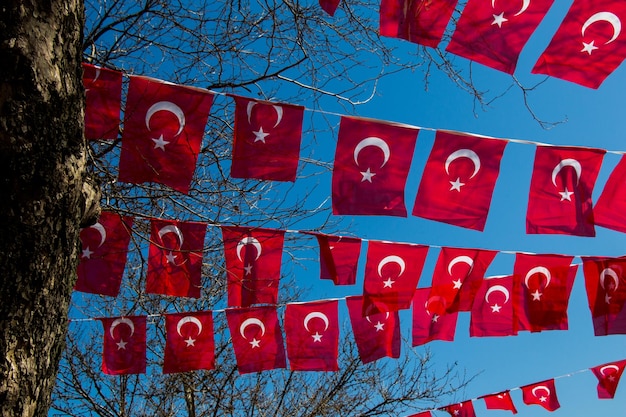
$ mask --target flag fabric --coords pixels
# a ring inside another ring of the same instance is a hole
[[[334,14],[340,2],[340,0],[319,0],[319,3],[321,7],[325,12],[331,16],[334,16]]]
[[[304,107],[296,105],[255,100],[233,95],[235,102],[235,123],[232,154],[231,177],[236,178],[250,178],[263,180],[284,181],[295,181],[299,158],[302,130]]]
[[[470,337],[476,337],[501,336],[511,336],[517,334],[514,325],[513,290],[513,276],[495,277],[483,280],[476,297],[471,311],[470,326]]]
[[[598,398],[601,399],[613,399],[619,382],[623,372],[626,367],[626,359],[624,360],[608,363],[591,368],[591,370],[598,380],[597,390]]]
[[[214,330],[212,311],[200,311],[202,312],[166,314],[166,341],[164,355],[163,374],[185,372],[203,369],[207,370],[214,369],[215,355]]]
[[[510,411],[514,414],[517,414],[517,410],[513,402],[509,390],[498,393],[487,395],[480,397],[484,400],[486,408],[489,409],[505,410]]]
[[[145,373],[146,369],[146,316],[129,316],[123,317],[100,318],[104,329],[102,370],[105,374],[112,375],[135,374]]]
[[[126,105],[119,169],[119,181],[136,184],[151,182],[163,184],[179,192],[187,193],[190,187],[214,95],[206,90],[171,84],[163,81],[131,75]]]
[[[591,88],[597,89],[602,83],[623,61],[626,56],[626,38],[622,30],[622,22],[626,22],[626,7],[624,3],[611,0],[597,0],[591,1],[575,0],[572,4],[563,21],[546,49],[539,58],[531,72],[537,74],[545,74],[585,86]]]
[[[526,233],[531,234],[564,234],[580,236],[595,236],[594,221],[591,198],[593,190],[601,165],[605,150],[584,148],[543,146],[537,146],[533,171],[531,180],[528,207],[526,219]]]
[[[391,312],[372,313],[368,312],[363,315],[363,297],[359,296],[346,297],[346,302],[348,309],[352,329],[355,340],[361,361],[365,364],[375,361],[384,357],[396,358],[400,357],[401,343],[399,316],[397,311]]]
[[[343,116],[341,119],[334,163],[332,181],[332,199],[333,215],[383,215],[407,217],[407,211],[404,198],[405,186],[417,139],[418,130],[414,128],[387,122]]]
[[[85,138],[89,140],[96,140],[100,139],[111,140],[118,138],[120,120],[121,101],[122,87],[122,80],[123,76],[121,72],[85,63],[83,63],[83,85],[85,89]]]
[[[432,415],[430,411],[425,411],[415,414],[413,414],[407,417],[432,417]]]
[[[426,0],[382,0],[380,4],[380,34],[383,36],[399,38],[422,45],[436,48],[441,40],[458,0],[442,0],[438,1]]]
[[[501,159],[507,142],[503,140],[484,138],[470,135],[437,131],[434,144],[426,164],[418,190],[412,214],[416,216],[474,230],[483,231],[485,226],[495,186],[499,173]]]
[[[451,416],[456,417],[477,417],[474,410],[472,401],[468,400],[463,402],[447,406],[441,409],[447,411]]]
[[[605,257],[582,257],[586,291],[589,307],[594,325],[594,335],[599,336],[614,334],[626,334],[626,310],[624,306],[626,302],[626,257],[611,258]]]
[[[95,224],[81,230],[80,236],[82,252],[77,271],[77,280],[74,287],[76,291],[112,296],[118,296],[127,258],[128,247],[130,242],[133,218],[129,216],[121,216],[112,212],[103,211]]]
[[[338,371],[338,363],[339,328],[338,309],[338,301],[334,300],[306,303],[294,303],[286,305],[284,323],[288,357],[290,369],[296,371]]]
[[[413,299],[412,324],[412,346],[420,346],[434,340],[449,341],[453,341],[455,336],[456,326],[458,316],[458,312],[446,313],[444,304],[440,297],[430,297],[430,288],[420,288],[415,291]]]
[[[356,276],[361,248],[361,238],[334,236],[318,233],[312,233],[317,239],[320,252],[320,279],[331,279],[335,285],[354,285],[356,281]]]
[[[523,398],[523,402],[528,405],[532,405],[534,404],[539,405],[550,411],[554,411],[560,407],[553,378],[548,380],[521,387]]]
[[[594,221],[596,225],[604,227],[624,233],[626,233],[626,193],[622,191],[623,186],[626,182],[626,155],[622,157],[611,173],[604,186],[603,190],[593,208]]]
[[[275,307],[264,306],[260,307],[226,309],[226,317],[231,336],[239,374],[243,374],[287,367],[282,334],[278,319],[278,315]]]
[[[227,279],[228,307],[246,307],[255,304],[276,304],[277,302],[285,232],[281,230],[232,226],[222,226]]]
[[[146,281],[146,292],[149,293],[183,297],[199,298],[201,291],[201,273],[204,242],[207,224],[206,223],[151,219],[151,234],[148,258],[148,265]]]

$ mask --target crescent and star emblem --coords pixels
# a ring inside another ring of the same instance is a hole
[[[303,321],[304,328],[310,333],[309,325],[309,321],[315,318],[320,319],[324,322],[325,326],[323,332],[327,330],[329,326],[329,320],[327,316],[321,312],[318,311],[307,314]],[[324,336],[318,333],[320,332],[316,332],[312,337],[314,342],[321,342],[322,336]]]
[[[614,293],[617,289],[619,285],[619,277],[616,271],[610,267],[602,270],[599,277],[599,282],[602,288],[605,292],[605,303],[610,304],[611,297],[608,292]],[[607,289],[606,280],[607,277],[611,278],[613,282],[613,286],[609,286]]]
[[[448,273],[452,278],[452,269],[456,264],[461,263],[468,265],[469,269],[465,275],[465,277],[471,273],[474,265],[474,261],[471,257],[463,255],[464,256],[457,256],[449,263],[447,269]],[[463,280],[459,278],[452,281],[453,285],[454,285],[454,289],[460,289],[462,285]]]
[[[255,138],[254,143],[259,142],[266,143],[265,138],[270,134],[263,131],[263,127],[261,126],[258,131],[253,131]],[[252,126],[252,122],[251,119],[253,107],[258,104],[266,105],[255,101],[249,101],[247,105],[246,111],[249,125]],[[271,105],[274,109],[277,115],[277,120],[273,128],[275,128],[281,123],[283,116],[283,107],[276,105]]]
[[[384,329],[384,323],[379,320],[376,324],[373,323],[370,318],[373,308],[372,305],[369,305],[365,313],[365,319],[371,324],[373,324],[376,329],[376,332],[383,331]],[[385,319],[382,321],[387,321],[390,315],[389,311],[385,311]]]
[[[532,276],[536,274],[542,275],[546,278],[546,282],[544,287],[544,289],[548,287],[551,281],[551,274],[549,270],[545,267],[541,266],[537,266],[528,271],[525,277],[524,282],[525,286],[530,290],[529,281]],[[533,296],[533,301],[540,301],[542,294],[537,288],[531,295]]]
[[[406,266],[405,261],[400,257],[395,255],[387,256],[380,261],[378,265],[378,275],[383,279],[382,273],[382,269],[388,264],[392,263],[396,264],[400,267],[400,271],[397,276],[398,278],[405,272]],[[383,281],[384,287],[382,288],[392,288],[392,285],[396,282],[391,279],[391,277],[387,277],[387,281]]]
[[[507,288],[501,285],[495,285],[490,287],[487,291],[485,295],[485,300],[489,305],[489,297],[492,293],[497,292],[504,294],[505,299],[502,304],[506,304],[509,300],[510,294]],[[502,307],[496,303],[491,305],[492,313],[499,313]]]
[[[186,316],[179,320],[177,327],[177,332],[182,339],[183,336],[181,330],[184,325],[188,323],[193,324],[197,327],[198,331],[196,336],[199,336],[202,332],[203,328],[202,324],[198,318],[191,316]],[[185,342],[188,348],[190,346],[195,346],[195,341],[197,341],[190,336]]]
[[[618,373],[620,369],[619,368],[618,366],[614,365],[607,365],[602,367],[599,371],[601,375],[610,380],[612,381],[616,378],[612,375],[615,373]],[[616,371],[608,374],[604,372],[609,369]]]
[[[358,160],[360,153],[364,148],[372,146],[380,149],[383,153],[384,158],[382,163],[379,168],[381,168],[385,166],[389,159],[391,154],[390,149],[387,143],[382,139],[378,137],[367,137],[359,142],[355,148],[353,156],[355,164],[359,167],[359,162]],[[372,183],[372,179],[376,174],[376,173],[371,172],[371,167],[368,167],[366,171],[360,172],[362,176],[361,182],[367,181]]]
[[[508,19],[504,17],[504,12],[502,12],[498,15],[494,14],[492,15],[494,19],[491,25],[497,25],[500,29],[504,22],[508,21]],[[519,16],[527,10],[531,3],[531,0],[523,0],[521,8],[514,16],[515,17]],[[491,1],[492,8],[495,8],[495,0]]]
[[[432,296],[425,302],[424,306],[426,313],[430,316],[432,316],[432,321],[433,323],[437,322],[440,316],[441,315],[435,314],[431,314],[431,312],[428,307],[431,303],[438,302],[439,302],[443,305],[442,311],[446,312],[445,311],[447,307],[446,299],[440,296]]]
[[[571,159],[567,158],[560,161],[553,169],[551,178],[554,186],[557,187],[556,180],[557,176],[561,171],[564,168],[569,166],[573,168],[576,174],[576,185],[578,185],[581,175],[582,171],[582,167],[580,163],[575,159]],[[571,201],[571,197],[575,192],[570,191],[565,187],[564,191],[559,193],[561,196],[561,201],[568,200],[566,201]]]
[[[128,326],[130,330],[129,338],[132,338],[135,330],[134,324],[131,319],[125,318],[118,318],[112,322],[109,331],[111,338],[115,341],[114,331],[117,326],[122,324]],[[115,342],[119,350],[125,350],[128,342],[125,342],[121,337],[119,341],[120,342]]]
[[[474,166],[474,170],[470,178],[474,178],[479,171],[481,167],[481,162],[479,156],[473,151],[469,149],[460,149],[451,153],[446,160],[445,165],[445,170],[447,175],[450,176],[449,168],[452,162],[460,158],[467,158],[472,162]],[[451,187],[449,191],[455,190],[460,193],[462,187],[466,183],[462,183],[460,177],[454,181],[450,181]]]
[[[178,250],[179,252],[182,248],[184,240],[183,234],[179,227],[175,225],[167,225],[160,229],[158,233],[159,238],[163,241],[163,237],[167,234],[172,233],[177,237],[178,243],[178,247],[170,250],[166,255],[166,259],[168,264],[172,264],[176,266],[180,266],[186,263],[186,258],[182,264],[177,264],[176,261],[177,255],[173,255],[173,250]]]
[[[92,228],[97,231],[100,235],[100,242],[98,246],[98,248],[102,246],[105,242],[107,237],[107,234],[105,229],[101,223],[97,222],[97,223],[91,226],[88,228]],[[90,249],[89,245],[86,248],[82,250],[82,257],[85,258],[90,259],[91,256],[94,252],[90,250]]]
[[[531,390],[531,391],[533,395],[534,396],[539,399],[540,402],[545,402],[547,399],[551,394],[551,392],[549,388],[544,385],[540,385],[535,387]],[[542,391],[545,392],[545,396],[538,397],[537,393],[538,391]]]
[[[612,26],[613,32],[612,37],[603,45],[606,45],[616,40],[621,32],[621,21],[618,16],[610,12],[603,11],[596,13],[586,20],[581,29],[581,34],[583,38],[587,29],[593,24],[597,22],[607,22]],[[599,49],[599,47],[595,46],[595,40],[590,41],[592,42],[587,43],[583,41],[583,49],[579,52],[587,52],[590,56],[593,51]]]
[[[262,251],[262,247],[260,242],[254,237],[249,236],[243,238],[238,242],[236,250],[237,256],[240,261],[244,263],[241,253],[244,247],[248,245],[252,245],[256,250],[256,256],[254,259],[255,262],[261,255]],[[253,264],[248,264],[244,266],[245,275],[250,275],[252,272]]]
[[[247,340],[245,333],[246,328],[251,325],[257,325],[261,330],[261,339],[264,335],[266,330],[264,323],[260,319],[256,318],[249,318],[244,320],[240,326],[239,330],[242,337]],[[260,340],[254,338],[250,343],[252,348],[260,348]]]
[[[177,132],[174,137],[178,136],[183,130],[185,126],[185,115],[182,109],[177,105],[169,101],[161,101],[152,105],[148,110],[145,117],[145,123],[149,132],[150,130],[150,122],[155,113],[161,111],[165,111],[173,114],[178,120],[179,127]],[[165,146],[171,142],[169,141],[165,141],[162,133],[158,139],[152,138],[152,139],[155,144],[154,149],[160,148],[161,150],[165,151]]]

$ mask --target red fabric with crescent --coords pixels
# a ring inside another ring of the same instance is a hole
[[[78,277],[74,289],[78,291],[116,297],[119,292],[127,257],[128,246],[130,241],[133,218],[128,216],[121,216],[115,213],[103,211],[98,221],[95,225],[82,229],[80,235],[82,253],[77,270]]]
[[[163,184],[183,193],[188,193],[193,176],[205,128],[214,96],[206,90],[170,84],[162,81],[131,75],[126,105],[119,169],[119,181],[136,184],[151,182]]]
[[[286,367],[286,362],[283,339],[276,307],[259,307],[230,309],[226,309],[226,315],[239,373],[242,374]]]
[[[340,2],[340,0],[319,0],[319,3],[321,7],[325,12],[331,16],[334,16],[334,14]]]
[[[166,314],[166,341],[164,353],[163,374],[185,372],[204,369],[209,370],[214,368],[215,351],[213,317],[211,311],[202,311],[198,312]]]
[[[614,398],[620,379],[626,366],[626,359],[624,360],[608,363],[591,368],[591,370],[598,380],[597,390],[598,398],[601,399],[610,399]]]
[[[225,226],[221,227],[223,239],[227,279],[228,307],[245,307],[255,304],[276,304],[277,302],[285,231],[281,230],[245,227]]]
[[[626,184],[626,155],[622,157],[611,173],[605,184],[602,192],[593,208],[594,219],[596,225],[604,227],[624,233],[626,233],[626,194],[624,191],[624,184]]]
[[[444,304],[440,298],[430,298],[430,288],[420,288],[415,291],[413,299],[412,324],[412,346],[420,346],[434,340],[449,341],[454,341],[458,312],[446,313]]]
[[[507,410],[512,412],[513,414],[517,414],[517,410],[514,404],[510,395],[509,391],[504,391],[496,394],[492,394],[480,397],[484,400],[486,408],[489,409]]]
[[[121,72],[83,63],[83,83],[85,90],[85,138],[89,140],[94,140],[105,139],[112,140],[117,138],[119,133],[122,86],[122,80],[123,76]]]
[[[437,1],[427,0],[382,0],[380,6],[380,35],[385,36],[399,38],[434,48],[439,44],[457,3],[457,0],[441,0]]]
[[[424,218],[480,231],[484,229],[500,167],[500,163],[507,141],[490,139],[441,131],[437,131],[434,144],[422,175],[412,214]]]
[[[356,276],[361,248],[361,239],[357,238],[327,235],[318,233],[312,233],[317,239],[320,251],[320,279],[331,279],[337,285],[354,285],[356,281]]]
[[[594,221],[591,197],[604,155],[606,150],[568,147],[537,146],[530,187],[528,207],[526,219],[526,233],[531,234],[564,234],[582,236],[595,236]]]
[[[199,298],[201,291],[201,272],[205,233],[207,227],[205,223],[171,221],[167,220],[151,219],[151,234],[148,258],[148,265],[146,281],[146,293],[186,297]]]
[[[417,139],[418,130],[391,123],[343,116],[340,123],[332,179],[332,201],[333,213],[339,215],[383,215],[407,217],[404,196],[405,187]]]
[[[477,337],[500,336],[511,336],[517,334],[513,322],[513,276],[495,277],[483,280],[481,285],[477,293],[473,307],[471,311],[470,328],[470,337]]]
[[[338,315],[338,302],[334,300],[316,302],[287,304],[285,311],[284,322],[287,350],[287,354],[290,369],[296,371],[338,371],[339,320]]]
[[[112,375],[135,374],[145,373],[146,369],[146,316],[130,316],[128,317],[120,317],[100,318],[104,328],[103,345],[103,355],[102,370],[105,374]]]
[[[523,398],[523,402],[528,405],[539,405],[550,411],[554,411],[560,407],[553,378],[548,380],[521,387]]]
[[[457,404],[449,405],[443,408],[443,410],[448,412],[451,416],[456,417],[477,417],[474,410],[472,401],[468,400]]]
[[[603,257],[582,257],[586,291],[589,305],[594,325],[594,332],[596,336],[601,336],[613,334],[626,334],[626,310],[624,306],[626,302],[626,257],[613,258]]]

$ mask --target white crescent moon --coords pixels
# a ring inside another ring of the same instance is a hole
[[[372,146],[379,148],[383,152],[384,156],[384,160],[380,167],[382,168],[388,161],[390,157],[390,149],[387,143],[383,139],[376,137],[367,137],[359,142],[355,148],[353,157],[355,162],[358,167],[358,158],[360,153],[365,147]]]
[[[255,260],[256,260],[260,257],[262,250],[262,248],[260,243],[256,238],[249,236],[251,237],[246,237],[240,240],[237,245],[237,256],[239,260],[243,262],[243,260],[241,256],[241,252],[244,246],[251,244],[256,248],[257,254]]]
[[[605,280],[607,276],[611,277],[613,280],[615,284],[615,286],[614,290],[618,289],[619,282],[619,278],[616,272],[611,268],[605,268],[600,274],[600,284],[602,288],[602,289],[606,289],[605,286]]]
[[[405,261],[400,257],[395,255],[391,255],[382,259],[378,265],[378,273],[381,278],[382,276],[382,268],[386,265],[390,263],[395,263],[399,265],[400,267],[400,272],[398,275],[398,277],[402,275],[404,273],[406,266]]]
[[[531,0],[523,0],[522,8],[521,8],[519,12],[518,12],[513,16],[517,16],[520,15],[526,11],[529,6],[531,2]],[[492,8],[495,8],[495,0],[491,0]]]
[[[173,114],[177,117],[179,123],[179,127],[178,131],[175,136],[177,136],[181,133],[185,126],[185,115],[182,109],[177,105],[169,101],[161,101],[152,105],[148,110],[146,114],[145,121],[146,126],[150,131],[150,121],[154,114],[159,111],[165,111],[169,112]]]
[[[552,175],[552,182],[556,187],[556,177],[561,170],[562,169],[567,166],[571,166],[575,170],[577,177],[576,183],[578,184],[581,175],[582,169],[581,164],[577,160],[568,158],[560,161],[553,170]]]
[[[123,324],[127,325],[130,328],[131,332],[130,336],[131,338],[134,333],[135,329],[134,324],[131,319],[125,318],[119,318],[115,320],[111,323],[110,330],[110,335],[112,339],[115,339],[114,334],[114,330],[118,325]]]
[[[456,256],[448,265],[448,272],[451,277],[452,275],[452,268],[458,263],[464,263],[468,265],[470,269],[470,273],[473,268],[474,264],[474,260],[471,257],[467,256]]]
[[[370,319],[371,312],[374,308],[372,304],[370,304],[366,309],[365,313],[365,317],[368,322],[371,323],[372,323]],[[390,314],[389,311],[386,311],[385,314],[385,321],[388,319]]]
[[[477,154],[473,151],[469,149],[459,149],[449,155],[445,163],[445,171],[449,176],[449,165],[456,159],[464,157],[470,159],[474,165],[474,171],[470,178],[472,178],[479,172],[481,165],[480,159]]]
[[[425,302],[424,307],[428,315],[431,315],[430,311],[428,310],[428,306],[431,302],[431,300],[434,301],[439,301],[443,304],[444,310],[447,309],[447,304],[445,298],[440,296],[432,296]]]
[[[282,120],[283,116],[283,109],[281,106],[273,105],[272,106],[275,110],[277,114],[277,120],[274,126],[274,128],[278,126]],[[248,119],[248,124],[251,124],[251,116],[253,107],[258,103],[254,101],[249,101],[247,107],[246,111]]]
[[[544,288],[546,288],[549,286],[551,279],[551,274],[549,270],[545,267],[541,266],[537,266],[528,271],[525,278],[524,282],[526,287],[530,289],[528,282],[531,276],[535,274],[541,274],[545,276],[547,281]]]
[[[261,335],[262,337],[265,333],[265,327],[263,323],[260,319],[256,318],[247,318],[240,326],[240,332],[241,336],[245,339],[247,339],[245,335],[245,329],[250,325],[257,325],[261,330],[262,331]]]
[[[102,224],[98,222],[97,223],[89,227],[98,231],[101,236],[101,240],[99,246],[97,247],[101,247],[104,243],[106,241],[107,235],[106,231]]]
[[[101,68],[96,66],[95,69],[95,75],[92,81],[92,84],[96,82],[98,79],[101,73]]]
[[[583,24],[581,32],[583,37],[587,28],[594,23],[601,21],[605,21],[612,25],[613,29],[613,37],[609,41],[605,42],[605,45],[612,42],[617,39],[621,32],[621,22],[618,16],[610,12],[599,12],[590,17],[587,21]]]
[[[324,321],[325,325],[324,331],[328,330],[329,324],[329,320],[327,316],[323,313],[319,312],[312,312],[308,314],[307,315],[303,322],[306,330],[309,331],[308,324],[310,320],[314,318],[318,318]]]
[[[545,391],[548,397],[549,396],[551,395],[551,392],[549,388],[544,385],[540,385],[533,388],[531,391],[534,396],[537,397],[536,391],[540,390],[540,389]]]
[[[198,335],[200,335],[203,329],[203,328],[202,324],[198,318],[191,316],[186,316],[179,320],[179,321],[177,325],[177,331],[178,333],[182,338],[181,329],[184,324],[191,323],[196,325],[198,329]]]
[[[184,240],[182,232],[176,225],[168,225],[161,228],[158,232],[159,238],[163,239],[163,236],[169,233],[173,233],[178,237],[179,241],[179,249],[182,248]]]
[[[485,300],[488,304],[489,302],[489,296],[494,292],[500,292],[505,295],[505,300],[503,304],[505,304],[509,301],[510,294],[507,288],[501,285],[494,285],[488,289],[485,295]]]
[[[616,371],[614,372],[619,372],[619,367],[615,365],[607,365],[605,366],[601,367],[599,371],[601,375],[605,376],[607,375],[603,372],[607,369],[613,369]]]

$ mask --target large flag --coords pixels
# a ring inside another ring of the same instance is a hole
[[[434,144],[422,175],[412,214],[424,218],[480,231],[484,230],[496,181],[499,174],[500,162],[507,142],[503,140],[489,139],[463,134],[458,134],[442,131],[437,131]]]
[[[626,182],[626,155],[622,157],[610,175],[604,186],[603,190],[593,208],[594,220],[596,225],[601,226],[624,233],[626,233],[626,194],[623,189]]]
[[[534,404],[539,405],[550,411],[554,411],[560,407],[553,378],[552,379],[528,385],[521,387],[523,398],[523,402],[528,405],[532,405]]]
[[[286,361],[282,334],[278,319],[278,315],[275,307],[264,306],[248,308],[226,309],[226,316],[234,350],[239,373],[242,374],[286,367]]]
[[[322,9],[331,16],[334,16],[334,14],[340,2],[340,0],[319,0],[319,3]]]
[[[122,86],[122,73],[120,72],[85,63],[83,63],[83,83],[85,90],[85,138],[89,140],[107,139],[112,140],[117,138],[119,133]]]
[[[288,104],[260,101],[238,96],[232,96],[235,101],[235,122],[232,157],[231,176],[235,178],[251,178],[263,180],[286,181],[295,181],[299,158],[302,130],[304,107]]]
[[[547,48],[542,54],[532,70],[533,73],[546,74],[592,88],[598,88],[608,75],[620,65],[626,56],[626,38],[622,30],[622,22],[626,22],[626,3],[612,0],[575,0]]]
[[[166,340],[163,367],[163,374],[185,372],[204,369],[214,369],[215,350],[213,318],[211,311],[188,313],[175,313],[165,315],[166,321]]]
[[[413,298],[412,325],[412,346],[420,346],[434,340],[449,341],[453,341],[455,336],[458,312],[446,313],[444,304],[440,297],[430,297],[430,288],[421,288],[416,290]]]
[[[405,186],[417,138],[418,130],[414,128],[386,122],[343,116],[341,119],[332,177],[332,199],[333,213],[339,215],[385,215],[406,217],[407,213],[404,197]]]
[[[119,292],[127,257],[128,246],[130,241],[133,218],[128,216],[121,216],[115,213],[103,211],[98,221],[93,225],[81,230],[80,235],[82,253],[77,270],[78,277],[74,289],[83,292],[106,295],[116,297]]]
[[[614,398],[617,387],[623,372],[626,367],[626,359],[624,360],[618,361],[601,365],[591,368],[591,370],[598,380],[597,390],[598,398],[601,399],[610,399]]]
[[[289,364],[291,370],[300,371],[338,371],[339,320],[338,315],[338,301],[334,300],[305,303],[298,303],[286,304],[284,323]]]
[[[463,10],[449,44],[446,50],[452,53],[504,72],[513,74],[521,51],[553,3],[553,0],[525,0],[521,2],[496,0],[489,1],[481,0],[469,0]]]
[[[392,312],[368,313],[363,314],[363,297],[359,296],[346,297],[346,302],[348,309],[352,330],[361,360],[364,364],[375,361],[384,357],[396,358],[400,357],[401,343],[399,316],[397,311]]]
[[[495,277],[483,280],[482,284],[478,292],[471,312],[470,327],[470,337],[476,337],[499,336],[509,336],[517,334],[514,326],[513,289],[513,276]]]
[[[317,239],[320,252],[320,279],[331,279],[337,285],[353,285],[356,281],[356,276],[361,248],[361,239],[352,237],[334,236],[318,233],[312,233]]]
[[[146,293],[185,297],[199,298],[201,291],[201,272],[206,224],[197,222],[184,222],[167,220],[151,219],[151,234],[148,258],[148,266],[146,282]]]
[[[581,236],[595,236],[594,221],[591,198],[593,190],[605,151],[600,149],[567,147],[537,146],[533,171],[531,180],[527,215],[526,220],[526,230],[528,234],[565,234]]]
[[[412,42],[435,48],[440,42],[457,3],[457,0],[442,0],[438,1],[424,0],[382,0],[380,4],[380,35],[385,36],[399,38]]]
[[[600,336],[614,334],[626,334],[626,311],[624,307],[626,302],[626,257],[613,258],[601,257],[582,257],[586,291],[593,322],[595,335]]]
[[[163,184],[183,193],[188,193],[195,169],[197,159],[213,99],[213,95],[206,90],[172,84],[161,81],[138,76],[131,76],[126,105],[119,168],[119,181],[136,184],[151,182]]]
[[[138,374],[145,373],[146,369],[146,316],[128,316],[125,317],[100,318],[104,329],[102,371],[106,374],[112,375],[133,374]]]
[[[228,306],[235,307],[245,307],[255,304],[277,304],[284,239],[284,231],[280,230],[246,227],[222,226],[222,232],[226,266],[228,301]]]
[[[451,416],[456,417],[475,417],[476,415],[474,410],[472,400],[468,400],[463,402],[447,406],[442,408],[442,410],[447,411]]]
[[[514,414],[517,414],[517,410],[513,402],[509,390],[498,393],[478,397],[483,399],[485,403],[486,408],[489,409],[505,410],[510,411]]]

